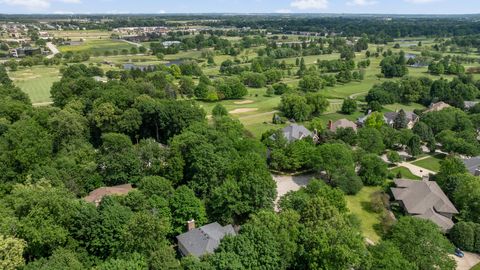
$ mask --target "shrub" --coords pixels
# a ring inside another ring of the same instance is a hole
[[[455,224],[453,228],[451,229],[450,234],[450,238],[453,244],[463,250],[468,251],[472,251],[474,250],[475,240],[475,224],[470,222],[460,222],[456,224]]]

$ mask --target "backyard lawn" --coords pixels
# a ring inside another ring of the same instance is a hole
[[[418,166],[432,171],[437,172],[440,170],[440,161],[442,161],[445,157],[445,155],[443,154],[439,154],[423,159],[414,162],[411,164]]]
[[[402,176],[402,178],[413,180],[421,180],[421,178],[413,174],[408,168],[404,167],[398,167],[391,169],[392,174],[393,172],[395,176],[395,178],[399,171],[400,172]]]
[[[374,242],[378,242],[380,239],[380,237],[375,229],[375,226],[380,223],[380,214],[374,212],[370,210],[371,195],[376,192],[382,189],[379,187],[363,187],[361,191],[357,194],[353,196],[346,196],[347,201],[347,205],[350,211],[354,214],[360,219],[361,223],[361,229],[364,236]]]

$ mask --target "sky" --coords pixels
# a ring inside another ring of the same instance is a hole
[[[480,0],[0,0],[0,13],[12,13],[16,14],[35,13],[66,14],[77,13],[156,13],[160,14],[167,13],[366,13],[389,14],[463,14],[480,13]]]

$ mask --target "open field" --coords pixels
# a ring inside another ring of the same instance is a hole
[[[31,68],[19,68],[19,70],[14,72],[10,72],[9,75],[14,82],[14,84],[28,94],[33,104],[38,103],[43,103],[51,101],[50,94],[50,89],[54,82],[59,81],[60,79],[59,69],[56,67],[35,66]]]
[[[47,32],[57,38],[62,38],[74,40],[87,39],[105,39],[110,38],[112,32],[108,31],[96,30],[73,30],[59,31],[55,30],[53,31],[49,31]]]
[[[379,187],[363,187],[359,193],[354,196],[346,196],[347,201],[347,205],[351,213],[355,214],[361,221],[361,229],[364,236],[374,242],[378,242],[381,238],[375,229],[376,225],[379,225],[380,214],[374,212],[370,209],[371,195],[376,192],[382,189]]]
[[[80,45],[75,45],[59,46],[59,50],[63,53],[68,52],[82,52],[84,51],[93,53],[96,52],[102,53],[106,51],[111,51],[115,50],[119,52],[124,49],[129,50],[134,47],[137,47],[122,41],[106,38],[108,39],[98,39],[86,40]]]

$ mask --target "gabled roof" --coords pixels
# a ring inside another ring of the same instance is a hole
[[[440,111],[447,108],[451,107],[450,105],[442,101],[441,102],[433,103],[428,107],[430,108],[426,110],[425,113],[437,111]]]
[[[335,131],[339,128],[351,128],[355,130],[357,130],[357,125],[353,122],[347,119],[341,119],[336,121],[331,125],[330,130],[333,132],[337,132]]]
[[[396,117],[398,116],[399,112],[388,112],[384,114],[385,119],[388,124],[393,124],[395,120]],[[406,111],[405,113],[407,121],[409,122],[413,122],[417,120],[419,116],[412,112],[408,112]]]
[[[291,124],[281,130],[284,136],[288,142],[292,142],[298,140],[300,140],[306,137],[312,137],[313,133],[306,128],[304,126],[295,124]],[[271,139],[275,139],[273,134],[271,138]]]
[[[435,181],[417,181],[398,179],[394,181],[397,187],[391,189],[395,200],[402,202],[406,212],[411,215],[431,220],[446,231],[452,227],[453,223],[449,218],[442,215],[443,214],[451,215],[458,214],[458,211],[441,189]]]
[[[369,118],[372,113],[373,112],[370,112],[364,116],[357,119],[357,123],[360,123],[358,124],[363,125],[368,118]],[[387,122],[387,120],[385,116],[383,116],[385,122]]]
[[[216,222],[197,228],[193,229],[176,237],[179,244],[185,249],[182,252],[184,256],[192,255],[198,257],[202,256],[209,253],[213,253],[219,245],[221,240],[227,235],[236,235],[232,225],[228,225],[223,227],[218,223]]]

